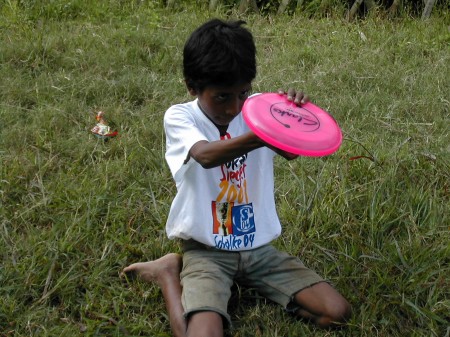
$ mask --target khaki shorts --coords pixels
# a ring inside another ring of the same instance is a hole
[[[230,317],[226,311],[231,294],[231,287],[235,281],[239,284],[256,289],[259,294],[281,305],[289,312],[295,312],[299,307],[293,301],[294,295],[301,290],[324,280],[313,271],[305,267],[299,259],[278,250],[271,245],[266,245],[249,251],[224,251],[209,247],[192,240],[182,241],[183,255],[183,268],[181,274],[181,283],[183,287],[182,302],[186,317],[192,313],[200,311],[213,311],[219,313],[231,324]]]

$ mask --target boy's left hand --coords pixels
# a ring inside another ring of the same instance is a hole
[[[301,91],[298,91],[292,88],[289,88],[288,91],[282,90],[284,89],[279,89],[278,92],[281,95],[287,95],[288,100],[293,102],[298,105],[303,104],[309,102],[309,97]]]
[[[297,90],[293,88],[290,88],[286,91],[282,89],[279,89],[278,92],[281,95],[287,95],[288,100],[293,102],[298,105],[304,104],[308,102],[309,102],[309,97],[301,91],[297,91]],[[270,146],[269,147],[271,148],[276,152],[285,158],[289,160],[295,159],[299,156]]]

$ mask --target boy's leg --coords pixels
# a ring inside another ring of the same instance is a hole
[[[180,255],[172,253],[164,256],[159,259],[152,261],[140,263],[136,263],[124,268],[123,273],[128,274],[135,274],[143,280],[150,283],[155,282],[160,286],[165,302],[169,317],[170,325],[173,333],[175,337],[185,336],[187,327],[185,318],[184,317],[184,310],[181,303],[181,298],[182,288],[180,282],[180,273],[182,265],[182,260]]]
[[[231,295],[231,288],[233,284],[233,279],[237,272],[239,257],[239,253],[220,251],[203,245],[197,242],[191,241],[185,241],[183,244],[183,269],[180,275],[181,277],[183,290],[182,299],[183,306],[187,315],[187,336],[200,337],[222,337],[224,334],[224,328],[226,323],[231,323],[227,310],[228,302]]]
[[[298,292],[294,297],[296,303],[302,307],[296,311],[296,315],[310,320],[314,322],[319,326],[324,328],[331,327],[340,323],[344,323],[350,318],[351,312],[351,307],[345,298],[326,282],[319,282]]]
[[[244,283],[257,289],[260,294],[282,305],[289,312],[312,321],[321,327],[325,328],[345,322],[349,318],[351,311],[349,303],[331,286],[321,277],[313,271],[309,269],[297,258],[279,250],[269,244],[250,251],[241,252],[243,261],[252,261],[246,265],[246,277]]]
[[[186,337],[223,337],[223,320],[221,315],[215,312],[211,311],[203,311],[194,313],[189,317],[188,324],[187,332]]]

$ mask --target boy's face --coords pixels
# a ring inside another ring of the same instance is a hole
[[[189,91],[192,95],[197,96],[200,107],[205,114],[216,124],[222,126],[227,126],[240,112],[245,101],[248,97],[251,90],[251,83],[241,83],[229,86],[208,86],[200,92],[196,91],[193,89],[189,89]]]

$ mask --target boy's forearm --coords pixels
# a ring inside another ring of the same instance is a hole
[[[245,134],[234,138],[223,140],[214,141],[214,142],[201,141],[193,145],[189,153],[192,158],[205,168],[212,168],[226,163],[240,156],[265,145],[258,137],[251,132]]]

